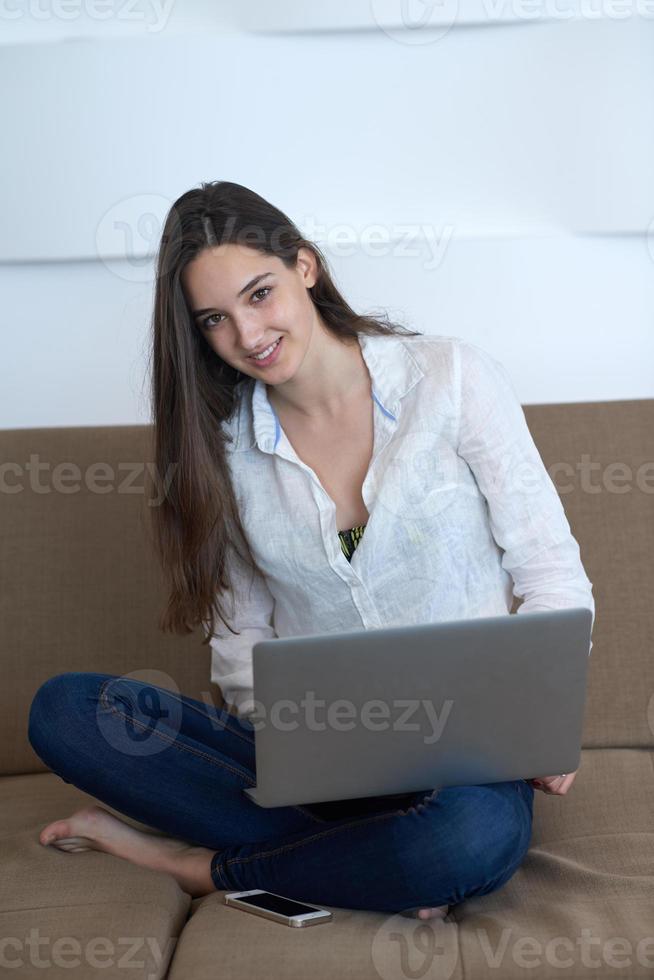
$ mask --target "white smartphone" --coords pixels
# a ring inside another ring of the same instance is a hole
[[[224,904],[236,908],[253,913],[283,924],[294,927],[305,927],[331,921],[334,917],[330,911],[294,900],[260,889],[254,889],[245,891],[226,893],[224,897]]]

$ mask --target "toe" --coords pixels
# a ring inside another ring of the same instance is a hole
[[[404,911],[400,913],[402,915],[406,917],[417,918],[423,920],[434,918],[443,918],[449,913],[449,905],[443,905],[445,906],[433,907],[426,907]]]
[[[449,905],[437,907],[420,909],[418,912],[418,917],[422,919],[440,918],[444,918],[447,914],[449,910]]]
[[[68,818],[52,822],[44,827],[39,836],[41,844],[45,845],[53,843],[56,839],[70,837],[77,831],[95,826],[101,814],[105,814],[104,809],[96,805],[89,805],[76,811]]]
[[[39,836],[40,843],[44,845],[51,843],[58,837],[65,837],[69,832],[67,825],[63,822],[59,821],[47,825],[41,832]]]

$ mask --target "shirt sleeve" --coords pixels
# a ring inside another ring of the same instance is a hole
[[[547,471],[529,430],[519,399],[506,370],[502,364],[476,345],[461,341],[459,345],[459,440],[457,452],[468,464],[487,503],[490,528],[496,542],[503,551],[501,566],[513,577],[514,595],[524,599],[516,614],[572,607],[586,607],[592,611],[591,632],[595,619],[595,606],[591,584],[582,565],[578,543],[573,536],[557,491]]]
[[[232,588],[220,598],[224,599],[225,617],[233,628],[239,631],[239,635],[232,634],[221,620],[216,617],[216,627],[210,639],[211,655],[211,681],[219,685],[225,702],[235,707],[239,717],[248,716],[254,709],[252,651],[254,644],[260,640],[276,637],[272,622],[274,599],[262,575],[248,565],[231,547],[228,553],[228,572]]]

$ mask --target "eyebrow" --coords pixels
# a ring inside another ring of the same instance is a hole
[[[243,286],[241,290],[238,293],[236,298],[238,298],[259,282],[261,280],[275,273],[270,271],[256,276]],[[207,313],[211,313],[216,312],[215,308],[207,308],[193,311],[194,318],[197,318]]]

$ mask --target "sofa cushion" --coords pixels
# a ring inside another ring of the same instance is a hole
[[[446,921],[419,922],[401,916],[331,907],[333,922],[308,929],[294,929],[224,906],[224,890],[192,902],[191,917],[178,943],[171,967],[170,980],[214,980],[219,956],[221,980],[266,976],[267,980],[328,980],[343,974],[355,980],[394,980],[412,975],[440,980],[463,978],[512,980],[617,976],[651,977],[654,971],[654,801],[653,754],[649,749],[584,750],[579,772],[570,792],[565,797],[534,793],[534,822],[530,851],[514,876],[496,892],[455,905]]]
[[[463,903],[456,911],[461,955],[468,977],[499,975],[505,980],[516,978],[570,978],[616,976],[633,978],[654,976],[654,751],[643,749],[591,749],[583,751],[581,766],[571,791],[564,797],[535,793],[532,838],[528,855],[512,879],[498,892]],[[497,951],[500,968],[491,970],[491,951]]]
[[[13,970],[15,976],[47,976],[55,980],[74,977],[141,977],[156,980],[165,977],[180,933],[187,918],[191,900],[170,874],[143,869],[128,861],[99,851],[66,852],[39,844],[39,833],[47,822],[70,815],[75,809],[99,802],[52,773],[0,777],[0,910],[3,940],[0,970]],[[105,808],[138,829],[151,829],[118,813],[104,803]]]

